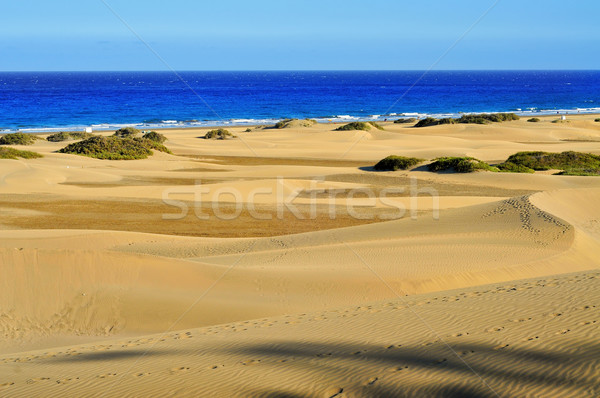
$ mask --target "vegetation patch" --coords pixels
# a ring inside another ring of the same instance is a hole
[[[368,131],[370,130],[372,126],[370,123],[362,122],[352,122],[345,125],[339,127],[334,130],[337,131],[344,131],[359,130]]]
[[[564,121],[561,117],[561,119],[558,119],[552,120],[551,124],[552,123],[569,123],[570,121],[565,119]]]
[[[442,157],[436,159],[430,164],[428,166],[429,171],[438,172],[451,170],[460,173],[465,173],[474,172],[479,170],[497,172],[498,168],[491,166],[485,162],[471,157]]]
[[[161,144],[151,140],[138,137],[134,138],[122,138],[115,136],[106,137],[102,136],[95,136],[91,138],[71,144],[58,151],[62,153],[72,154],[86,156],[98,159],[117,160],[125,160],[144,159],[153,154],[153,150],[169,153],[171,152]]]
[[[302,120],[293,118],[295,119],[284,119],[276,123],[272,128],[279,129],[287,128],[310,127],[314,125],[317,124],[317,121],[312,119],[302,119]]]
[[[375,170],[380,171],[388,171],[405,170],[415,166],[424,160],[422,159],[392,155],[391,155],[379,161],[374,167]]]
[[[512,162],[505,162],[496,166],[499,170],[501,172],[522,173],[534,173],[534,170],[521,164],[516,164]]]
[[[426,127],[444,124],[454,124],[456,123],[456,119],[449,118],[435,119],[437,118],[427,117],[424,119],[422,119],[417,122],[414,127]]]
[[[0,137],[0,145],[31,145],[39,138],[33,135],[18,132],[16,133],[12,133],[6,134]]]
[[[521,152],[511,155],[507,161],[497,166],[500,169],[508,169],[516,167],[522,168],[523,172],[531,172],[525,169],[542,171],[543,170],[563,170],[558,174],[569,175],[600,175],[600,156],[587,153],[568,151],[560,153],[554,153],[538,151],[533,152]]]
[[[151,131],[146,133],[141,137],[144,139],[150,140],[154,142],[156,142],[160,144],[164,143],[167,139],[163,134],[158,133],[154,131]]]
[[[534,117],[529,119],[528,118],[527,122],[532,122],[537,123],[535,122],[540,122],[540,119],[536,117]]]
[[[131,127],[126,127],[118,130],[114,133],[114,136],[122,138],[133,138],[141,134],[141,131],[135,128]]]
[[[19,158],[28,159],[41,158],[44,156],[35,152],[19,150],[12,148],[3,147],[5,148],[0,148],[0,159],[15,159]]]
[[[513,113],[497,113],[493,114],[482,114],[462,115],[459,119],[447,118],[437,119],[432,117],[428,117],[424,119],[419,120],[415,126],[416,127],[425,127],[443,124],[453,124],[457,123],[466,124],[488,124],[494,122],[501,122],[515,120],[520,120],[519,116]]]
[[[382,126],[379,124],[373,121],[371,121],[367,123],[369,123],[369,124],[379,130],[384,130],[383,126]]]
[[[94,135],[90,133],[82,132],[60,132],[51,135],[46,138],[47,141],[54,142],[59,142],[71,140],[86,139],[93,137]]]
[[[600,122],[600,118],[597,118],[593,121],[597,122]]]
[[[403,124],[414,123],[418,120],[415,118],[401,118],[394,121],[395,124]]]
[[[217,129],[211,130],[206,133],[204,137],[206,139],[212,139],[223,140],[229,138],[236,138],[236,136],[231,133],[227,130],[222,128]]]

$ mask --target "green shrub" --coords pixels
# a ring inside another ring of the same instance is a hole
[[[597,118],[593,121],[597,122],[600,122],[600,118]]]
[[[70,140],[85,139],[93,137],[94,135],[90,133],[80,132],[60,132],[51,135],[46,138],[47,141],[54,142],[60,142]]]
[[[501,172],[522,173],[534,173],[534,170],[525,166],[521,164],[517,164],[510,162],[505,162],[496,166]]]
[[[5,148],[0,148],[0,159],[15,159],[19,158],[28,159],[40,158],[44,157],[40,154],[35,152],[19,150],[12,148],[3,147]]]
[[[561,117],[561,119],[556,119],[551,121],[551,123],[556,123],[554,124],[561,123],[569,123],[570,121],[565,119],[564,121]]]
[[[38,139],[35,135],[21,133],[18,132],[6,134],[0,137],[0,145],[31,145]]]
[[[527,122],[540,122],[540,119],[536,117],[535,117],[528,119]]]
[[[521,119],[516,114],[512,113],[494,113],[492,114],[480,114],[462,115],[457,121],[458,123],[473,124],[485,124],[493,122],[500,122],[516,120]]]
[[[370,123],[362,122],[352,122],[345,125],[339,127],[334,130],[337,131],[342,131],[361,130],[368,131],[370,130],[372,125]]]
[[[369,124],[379,130],[384,130],[383,126],[382,126],[379,124],[373,121],[371,121],[367,123],[369,123]]]
[[[595,175],[600,169],[600,156],[587,153],[568,151],[560,153],[554,153],[537,151],[531,152],[520,152],[512,155],[502,164],[497,167],[502,168],[508,163],[534,170],[549,170],[553,169],[562,170],[564,175]]]
[[[422,159],[392,155],[390,155],[377,163],[374,167],[375,170],[380,171],[395,171],[400,169],[405,170],[415,166],[424,160]]]
[[[247,132],[252,132],[252,129],[250,128],[248,128],[244,131]]]
[[[427,117],[424,119],[422,119],[417,122],[414,127],[424,127],[433,126],[439,124],[437,119],[431,117]]]
[[[162,134],[158,133],[154,131],[151,131],[146,133],[141,137],[144,139],[150,140],[161,144],[165,142],[168,139]]]
[[[288,118],[280,121],[275,124],[272,128],[278,129],[298,127],[310,127],[317,123],[317,121],[312,119],[304,119],[300,120],[295,118],[294,119]]]
[[[204,137],[206,139],[214,139],[223,140],[229,138],[235,138],[235,136],[227,130],[222,128],[217,129],[211,130],[206,133]]]
[[[395,119],[394,123],[399,124],[415,123],[418,120],[415,118],[401,118],[396,120]]]
[[[99,136],[95,136],[86,140],[70,144],[58,152],[63,153],[81,155],[99,159],[116,160],[123,160],[144,159],[153,154],[152,150],[156,150],[168,153],[171,152],[161,144],[151,140],[140,138],[121,138],[113,136],[107,137]]]
[[[459,173],[467,173],[479,170],[483,170],[496,172],[498,169],[478,159],[470,157],[442,157],[436,159],[430,164],[428,165],[428,169],[435,172],[449,170],[453,170]]]
[[[131,127],[126,127],[118,130],[114,133],[114,136],[122,138],[132,138],[139,135],[141,131],[135,128]]]

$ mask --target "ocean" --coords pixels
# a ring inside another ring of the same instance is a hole
[[[600,71],[434,71],[426,73],[419,71],[259,71],[243,72],[226,72],[62,72],[0,72],[0,129],[6,131],[45,131],[78,130],[90,126],[97,130],[108,130],[128,125],[144,128],[268,124],[284,118],[313,118],[321,121],[380,120],[397,118],[401,116],[455,116],[462,113],[497,112],[513,112],[524,115],[567,113],[600,113]]]

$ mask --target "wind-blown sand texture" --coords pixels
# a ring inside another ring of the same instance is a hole
[[[0,397],[163,397],[167,396],[346,397],[521,397],[591,397],[600,395],[600,254],[600,178],[551,175],[546,172],[523,174],[478,172],[469,174],[431,173],[421,166],[409,171],[374,172],[369,167],[390,153],[429,159],[439,156],[471,156],[493,163],[524,150],[600,152],[600,124],[591,116],[572,116],[569,123],[554,124],[550,116],[535,124],[523,120],[490,125],[448,125],[420,128],[387,123],[384,130],[334,132],[335,125],[260,130],[230,129],[238,138],[225,141],[198,140],[205,130],[163,130],[173,155],[160,153],[141,161],[108,161],[55,153],[65,144],[40,141],[26,148],[43,154],[42,159],[0,160],[0,372]],[[401,207],[419,206],[398,218],[385,203],[349,192],[367,187],[378,195],[389,187],[406,188],[386,198]],[[294,203],[303,219],[277,207],[277,191],[286,196],[302,188]],[[163,202],[164,192],[190,206],[187,216],[177,220],[162,219],[181,210]],[[214,216],[235,214],[234,197],[217,191],[235,188],[245,204],[240,215],[227,221]],[[422,190],[415,202],[410,199],[411,180]],[[434,189],[439,195],[439,218],[433,200],[427,188]],[[197,211],[210,217],[203,221],[195,216],[194,201],[203,200]],[[272,219],[254,219],[253,210]]]

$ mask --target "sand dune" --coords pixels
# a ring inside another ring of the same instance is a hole
[[[173,155],[161,153],[141,161],[105,161],[56,153],[62,143],[38,142],[28,149],[45,154],[42,159],[0,161],[0,331],[0,396],[326,396],[593,396],[598,394],[598,294],[600,238],[600,179],[543,174],[475,173],[469,174],[433,173],[423,170],[375,173],[368,167],[391,153],[429,158],[444,155],[469,155],[494,163],[519,150],[600,152],[600,128],[586,115],[561,124],[518,121],[491,125],[451,125],[418,129],[387,123],[384,130],[337,132],[334,124],[248,132],[231,130],[241,138],[218,142],[198,139],[202,130],[165,130]],[[232,214],[232,198],[217,194],[225,188],[238,191],[244,211],[230,221],[217,218],[215,206]],[[288,209],[279,216],[278,188],[284,196],[300,191],[294,202],[306,218],[300,220]],[[163,202],[165,190],[192,209],[182,220],[164,218],[178,209]],[[383,201],[348,194],[359,188],[378,194],[390,188],[405,188]],[[193,209],[200,199],[209,217],[208,221],[197,218]],[[271,219],[257,220],[248,209],[251,204]],[[425,189],[415,201],[410,196],[411,183]],[[251,197],[257,189],[267,192]]]

